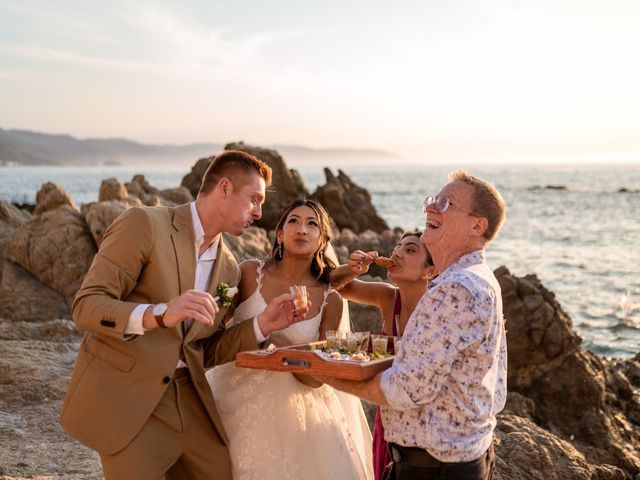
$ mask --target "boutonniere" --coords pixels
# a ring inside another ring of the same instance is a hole
[[[223,307],[229,307],[232,303],[232,299],[239,291],[237,287],[230,287],[226,282],[221,282],[217,285],[216,292],[216,297],[214,297],[214,301],[220,301]]]

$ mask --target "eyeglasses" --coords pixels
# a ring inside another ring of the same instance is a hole
[[[433,205],[435,209],[438,213],[442,213],[448,210],[449,206],[453,206],[458,208],[462,210],[472,216],[477,217],[479,216],[451,201],[448,197],[444,196],[427,196],[423,203],[423,212],[427,213],[428,208]]]

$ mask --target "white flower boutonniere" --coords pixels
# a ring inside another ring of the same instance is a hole
[[[230,287],[226,282],[220,282],[216,289],[216,297],[213,298],[216,302],[220,301],[223,307],[229,307],[232,303],[232,299],[239,291],[237,287]]]

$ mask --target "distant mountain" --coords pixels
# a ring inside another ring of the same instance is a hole
[[[216,154],[224,148],[224,144],[210,143],[197,143],[184,145],[154,144],[144,144],[121,138],[107,139],[78,139],[68,135],[52,135],[23,130],[0,130],[0,165],[80,165],[84,166],[115,165],[181,165],[190,166],[198,159]],[[300,164],[319,164],[329,166],[341,165],[347,163],[384,163],[398,160],[397,156],[381,150],[337,148],[317,149],[293,145],[272,145],[267,147],[277,150],[284,158],[288,165],[293,166]]]
[[[223,149],[223,144],[155,145],[147,145],[124,139],[77,139],[68,135],[53,135],[21,130],[0,130],[0,165],[84,165],[88,166],[122,164],[155,164],[168,165],[176,163],[194,163],[198,158],[211,155]]]
[[[334,148],[313,149],[308,147],[292,145],[272,145],[267,147],[276,150],[284,158],[288,165],[309,164],[327,166],[337,166],[359,164],[382,164],[402,160],[399,156],[382,150],[370,149]]]

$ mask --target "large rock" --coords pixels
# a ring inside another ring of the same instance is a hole
[[[136,197],[141,201],[143,205],[150,206],[157,206],[163,204],[159,190],[151,186],[145,178],[144,175],[139,174],[134,176],[130,182],[125,183],[126,190],[130,196]]]
[[[191,171],[183,177],[181,185],[189,190],[192,196],[195,198],[199,192],[203,177],[208,167],[215,157],[215,156],[205,158],[201,158],[191,167]]]
[[[123,183],[116,178],[110,178],[102,180],[100,187],[98,199],[99,202],[108,201],[124,201],[130,197],[127,190]]]
[[[609,464],[591,464],[575,446],[568,442],[539,427],[529,419],[506,413],[498,416],[498,425],[495,432],[497,479],[512,480],[625,480],[626,476],[624,471]]]
[[[305,186],[299,173],[287,167],[282,157],[274,150],[247,145],[242,142],[230,143],[225,146],[225,150],[240,150],[255,156],[269,165],[273,171],[272,184],[267,193],[261,220],[254,225],[270,230],[274,229],[282,209],[292,201],[301,197],[308,197],[309,193]],[[204,174],[209,165],[215,157],[200,159],[192,168],[190,173],[183,178],[182,185],[188,188],[193,196],[197,196]]]
[[[102,201],[97,203],[83,204],[82,211],[88,226],[97,246],[100,246],[106,228],[122,213],[130,207],[129,203],[121,201]]]
[[[263,259],[270,256],[271,246],[267,233],[264,229],[253,226],[246,230],[241,236],[236,236],[225,234],[224,239],[225,243],[235,256],[238,262],[247,259]]]
[[[0,318],[16,321],[46,321],[55,318],[71,318],[70,310],[62,294],[38,281],[34,276],[13,262],[5,261],[2,269],[3,273],[0,283]]]
[[[640,473],[640,394],[625,374],[625,370],[614,362],[604,361],[591,352],[582,351],[579,345],[581,340],[571,328],[571,321],[555,299],[553,293],[545,289],[535,275],[528,275],[523,278],[512,276],[506,268],[502,267],[495,272],[502,289],[508,348],[508,383],[510,391],[519,393],[534,402],[533,417],[537,425],[564,440],[570,440],[591,464],[611,464],[625,471],[630,478]],[[626,370],[635,371],[632,364]]]
[[[378,307],[360,304],[353,302],[349,302],[348,305],[352,331],[360,331],[369,332],[376,334],[382,330],[383,320]],[[371,281],[374,279],[363,277],[363,281]]]
[[[555,295],[546,289],[535,275],[528,275],[523,278],[513,277],[504,266],[494,271],[501,286],[507,330],[507,340],[509,351],[509,372],[508,383],[511,389],[518,390],[529,387],[547,372],[560,365],[569,356],[578,350],[581,340],[573,330],[571,320],[555,299]]]
[[[342,170],[338,170],[337,178],[328,168],[324,168],[326,184],[317,188],[311,197],[323,204],[337,225],[339,229],[348,228],[358,233],[370,230],[379,233],[390,228],[387,224],[377,213],[371,201],[371,196],[367,190],[355,184]]]
[[[106,202],[110,201],[119,202],[129,206],[142,206],[143,204],[141,200],[137,197],[129,194],[126,186],[116,178],[109,178],[102,181],[101,184],[99,193],[98,202]],[[136,187],[140,189],[136,183]]]
[[[53,211],[63,206],[67,206],[77,210],[76,206],[66,191],[63,187],[54,183],[48,182],[41,186],[40,190],[36,193],[36,200],[35,215],[39,215],[49,211]]]
[[[0,198],[0,278],[2,274],[2,265],[5,255],[6,249],[5,245],[9,238],[20,225],[28,220],[31,216],[29,213],[16,207],[10,203]]]
[[[37,216],[24,223],[14,232],[7,245],[7,258],[31,272],[39,281],[61,293],[70,304],[97,251],[96,244],[82,214],[71,207],[65,205]]]
[[[195,199],[194,198],[187,187],[181,186],[176,188],[161,190],[160,195],[164,202],[165,203],[179,205],[191,202]]]

